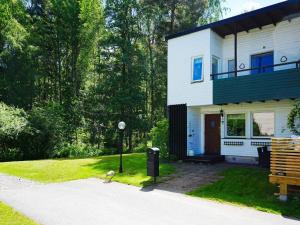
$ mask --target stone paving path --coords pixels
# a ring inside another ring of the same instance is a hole
[[[174,164],[177,172],[161,179],[161,182],[154,186],[152,188],[174,192],[181,193],[185,193],[201,186],[209,184],[214,182],[223,177],[219,173],[227,168],[235,167],[235,165],[225,163],[215,164],[191,163],[178,162]]]

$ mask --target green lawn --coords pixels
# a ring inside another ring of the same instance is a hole
[[[95,158],[82,159],[46,160],[12,162],[0,163],[0,172],[46,183],[59,182],[94,177],[104,178],[107,172],[111,170],[118,171],[119,163],[119,155],[114,155],[112,156],[106,156]],[[129,154],[123,156],[123,174],[117,174],[112,180],[133,185],[142,186],[148,182],[151,178],[146,176],[146,156],[144,152],[140,154]],[[160,174],[163,176],[171,173],[175,170],[173,166],[169,164],[160,164]]]
[[[300,199],[295,197],[287,202],[280,202],[274,194],[277,190],[275,186],[269,183],[268,178],[269,172],[263,169],[257,168],[230,168],[221,173],[225,177],[214,183],[189,192],[188,194],[194,196],[206,198],[223,202],[227,202],[252,207],[262,211],[300,218]]]
[[[0,224],[3,225],[36,225],[38,224],[21,214],[17,212],[13,209],[5,204],[1,202],[0,203]]]

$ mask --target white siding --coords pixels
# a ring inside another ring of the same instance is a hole
[[[178,104],[182,104],[186,103],[190,106],[195,105],[208,105],[212,104],[212,82],[210,79],[210,63],[211,59],[210,48],[210,37],[211,33],[209,29],[177,38],[168,41],[168,105]],[[202,82],[192,83],[192,57],[203,56],[203,65],[204,79]]]
[[[238,62],[238,67],[242,64],[244,64],[246,69],[251,67],[250,61],[251,55],[258,54],[266,52],[274,51],[274,63],[276,64],[281,63],[280,60],[282,56],[286,56],[288,62],[295,61],[300,59],[300,18],[294,18],[291,22],[285,21],[277,24],[277,26],[270,25],[263,27],[261,31],[259,28],[251,30],[247,33],[248,32],[242,32],[238,34],[237,42]],[[227,61],[234,58],[234,39],[233,35],[229,35],[224,38],[223,43],[223,72],[228,71]],[[292,66],[288,66],[275,68],[274,70],[288,68]],[[239,75],[249,74],[249,72],[239,73]]]
[[[211,32],[211,56],[215,56],[220,59],[220,67],[219,69],[221,72],[222,68],[222,59],[223,51],[222,53],[223,40],[219,35],[212,31]]]

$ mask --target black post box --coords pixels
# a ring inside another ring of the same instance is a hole
[[[147,176],[151,176],[154,177],[154,181],[156,181],[156,177],[159,176],[159,149],[154,147],[147,149]]]

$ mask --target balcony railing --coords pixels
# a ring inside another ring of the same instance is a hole
[[[221,73],[211,74],[211,80],[223,79],[232,78],[238,76],[243,76],[255,74],[268,73],[275,70],[274,69],[274,68],[278,68],[276,71],[284,70],[289,69],[300,69],[300,60],[298,61],[288,62],[277,64],[259,67],[251,68],[247,69],[243,69],[234,71],[230,71]]]

